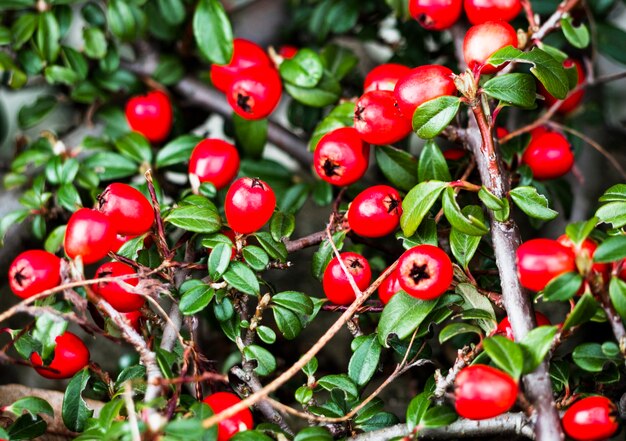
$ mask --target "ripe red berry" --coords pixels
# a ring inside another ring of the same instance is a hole
[[[132,130],[140,133],[151,142],[160,142],[166,139],[172,127],[173,119],[173,112],[171,103],[169,97],[162,91],[155,90],[143,96],[136,96],[130,99],[126,106],[125,112],[128,123]]]
[[[237,73],[226,93],[228,102],[235,112],[243,118],[250,120],[255,120],[267,117],[277,106],[282,94],[282,85],[280,77],[276,69],[270,66],[253,66]]]
[[[577,246],[570,240],[568,236],[564,234],[557,238],[557,241],[561,244],[573,250],[576,256],[581,256],[585,259],[592,260],[595,252],[598,246],[596,242],[590,239],[586,238],[581,244]],[[592,267],[591,267],[594,272],[609,276],[610,274],[610,265],[602,263],[593,263]]]
[[[502,335],[510,340],[514,341],[513,331],[509,319],[507,315],[499,324],[494,332],[495,335]],[[543,314],[539,312],[535,312],[535,316],[537,324],[537,326],[543,326],[551,324],[548,318]]]
[[[408,118],[412,118],[416,108],[427,101],[446,95],[453,95],[456,91],[456,87],[452,78],[454,74],[451,70],[444,66],[438,65],[424,65],[413,69],[405,76],[398,81],[394,90],[394,95],[402,113]]]
[[[101,195],[98,196],[98,205],[97,209],[108,217],[117,234],[135,236],[143,234],[150,230],[155,219],[154,210],[147,198],[138,190],[126,184],[120,183],[113,183],[108,186]]]
[[[400,64],[392,63],[386,63],[376,67],[369,72],[365,78],[364,83],[364,93],[373,90],[384,90],[393,91],[398,81],[405,76],[412,70],[408,67]]]
[[[247,408],[238,412],[234,415],[219,422],[218,425],[218,436],[217,441],[227,441],[239,432],[249,430],[253,428],[254,424],[252,413]],[[233,406],[242,401],[236,394],[225,392],[218,392],[208,396],[203,400],[213,411],[216,414]]]
[[[256,178],[243,177],[235,181],[230,187],[227,193],[224,206],[226,218],[230,228],[239,233],[245,234],[254,232],[260,229],[271,217],[276,206],[276,200],[275,195],[270,186],[261,180]]]
[[[394,96],[393,92],[385,90],[375,90],[367,92],[360,97],[356,104],[354,119],[354,127],[363,141],[376,145],[392,144],[406,137],[411,131],[412,127],[410,119],[413,115],[403,115]]]
[[[463,52],[465,61],[469,68],[475,73],[490,74],[494,73],[503,67],[504,65],[497,67],[486,64],[487,60],[496,52],[504,47],[511,46],[517,48],[518,44],[518,40],[516,32],[514,28],[506,22],[502,21],[490,21],[478,25],[472,26],[466,33],[463,44]]]
[[[348,305],[356,299],[356,294],[351,286],[348,278],[341,267],[338,258],[334,257],[329,263],[323,275],[323,289],[326,296],[332,303],[339,305]],[[341,260],[350,274],[351,274],[358,288],[362,291],[368,287],[371,279],[371,271],[369,263],[362,255],[352,252],[345,252],[340,254]]]
[[[462,0],[409,0],[409,11],[411,16],[424,28],[430,30],[443,30],[452,26],[460,17],[462,10]]]
[[[30,297],[48,289],[54,288],[60,284],[61,280],[60,275],[61,263],[61,259],[54,255],[43,250],[28,250],[17,256],[10,266],[8,271],[9,285],[14,294],[24,299]]]
[[[423,300],[430,300],[438,297],[446,291],[452,282],[453,274],[452,262],[448,256],[442,249],[432,245],[427,244],[423,244],[414,247],[408,250],[400,257],[397,269],[399,273],[399,282],[402,289],[410,295]]]
[[[319,177],[325,181],[337,186],[344,186],[352,184],[360,179],[364,174],[368,168],[370,147],[368,143],[363,142],[354,128],[348,127],[344,127],[329,132],[321,138],[316,147],[314,154],[314,168]]]
[[[467,153],[464,149],[460,148],[456,148],[452,147],[454,148],[449,148],[444,151],[443,150],[443,155],[446,160],[451,161],[457,161],[463,158],[467,155]]]
[[[518,384],[513,378],[504,372],[490,366],[477,364],[462,369],[455,379],[455,404],[456,412],[462,417],[474,420],[480,420],[494,417],[506,412],[515,404],[518,393]]]
[[[464,9],[470,23],[474,25],[480,24],[489,21],[493,21],[502,20],[508,22],[512,20],[521,12],[522,6],[520,0],[464,0]]]
[[[571,249],[562,245],[555,240],[547,239],[532,239],[520,245],[516,253],[519,279],[521,284],[525,287],[534,291],[541,291],[554,278],[564,273],[576,270],[575,259],[575,255]]]
[[[263,49],[255,43],[241,38],[235,38],[233,41],[233,56],[229,63],[225,65],[218,65],[214,64],[211,66],[210,77],[214,87],[224,93],[226,93],[232,82],[240,71],[253,66],[271,66],[271,60]]]
[[[573,404],[564,414],[562,420],[563,427],[568,436],[577,441],[601,441],[609,438],[617,432],[619,425],[616,420],[617,408],[608,398],[601,396],[592,396],[580,400]]]
[[[141,311],[138,310],[126,313],[122,313],[122,314],[129,324],[135,331],[139,332],[140,330],[140,322],[143,317],[143,315]]]
[[[128,291],[118,282],[100,282],[92,286],[93,291],[109,303],[117,310],[121,312],[128,312],[135,311],[141,308],[145,302],[145,298],[141,295]],[[107,262],[99,267],[95,274],[94,278],[101,278],[123,276],[137,273],[132,267],[126,264],[119,262]],[[123,279],[123,282],[136,287],[139,281],[136,277]]]
[[[506,128],[502,127],[496,127],[496,138],[500,139],[506,136],[510,133]]]
[[[396,268],[389,276],[383,280],[378,289],[378,294],[380,299],[382,303],[386,305],[394,295],[398,292],[402,290],[399,281],[399,274]]]
[[[279,55],[285,59],[290,59],[294,57],[297,53],[299,49],[295,46],[291,45],[283,45],[279,48],[278,52],[278,56]]]
[[[90,355],[89,351],[81,339],[71,332],[67,331],[55,339],[56,343],[52,360],[48,366],[47,364],[48,369],[42,368],[43,362],[40,355],[35,352],[31,354],[30,360],[35,369],[41,376],[51,379],[65,379],[71,377],[89,364]]]
[[[72,259],[82,255],[83,264],[88,264],[93,263],[105,257],[115,242],[117,233],[110,219],[104,214],[98,211],[85,208],[81,208],[72,214],[68,222],[65,234],[64,245],[66,254]]]
[[[584,97],[585,91],[584,89],[580,89],[574,92],[570,92],[566,98],[563,101],[557,110],[558,113],[563,114],[569,113],[576,109],[577,109]],[[573,59],[568,59],[563,62],[563,67],[567,68],[567,69],[575,67],[578,75],[577,85],[584,83],[586,79],[586,76],[581,61]],[[544,96],[546,105],[550,107],[559,101],[546,90],[542,83],[538,83],[538,92]]]
[[[347,215],[348,222],[351,229],[357,234],[364,237],[381,237],[391,233],[397,228],[402,214],[401,198],[397,190],[387,185],[378,185],[367,188],[357,195],[350,205]]]
[[[522,159],[522,163],[528,165],[532,172],[535,179],[540,180],[544,180],[555,179],[568,173],[574,165],[574,156],[572,152],[570,144],[566,137],[559,133],[555,132],[546,132],[536,136],[532,136],[529,144],[523,154]]]
[[[197,144],[191,154],[189,166],[190,181],[194,175],[200,183],[206,182],[210,182],[219,190],[229,184],[236,176],[239,169],[240,159],[237,149],[231,143],[218,139],[204,139]]]

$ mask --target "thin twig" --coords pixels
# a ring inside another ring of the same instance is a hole
[[[133,400],[132,385],[130,380],[127,380],[124,384],[123,396],[127,411],[129,426],[130,424],[131,437],[132,441],[141,441],[141,436],[139,431],[137,417]]]

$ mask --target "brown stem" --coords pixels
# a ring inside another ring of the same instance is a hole
[[[297,239],[291,240],[287,240],[284,242],[287,249],[288,253],[290,253],[312,246],[318,245],[325,239],[326,235],[324,230],[322,230]]]
[[[153,183],[151,171],[149,170],[145,172],[145,176],[152,202],[157,228],[157,246],[163,258],[168,260],[171,256],[171,253],[167,244],[165,234],[165,230],[160,211],[160,205],[158,201]]]

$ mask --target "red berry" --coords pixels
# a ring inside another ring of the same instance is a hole
[[[452,78],[454,74],[451,70],[444,66],[438,65],[425,65],[413,69],[405,76],[398,81],[394,90],[394,95],[402,114],[411,119],[417,107],[428,101],[442,96],[455,94],[456,87]]]
[[[217,441],[227,441],[236,434],[240,432],[252,429],[254,425],[252,413],[247,408],[238,412],[234,415],[219,422],[218,425],[218,436]],[[213,411],[216,414],[233,406],[242,401],[237,395],[227,392],[218,392],[208,396],[203,400]]]
[[[443,30],[452,26],[460,17],[462,10],[462,0],[409,0],[409,11],[411,16],[424,28],[430,30]]]
[[[357,234],[364,237],[381,237],[391,233],[397,228],[402,214],[402,203],[401,198],[397,190],[389,186],[383,185],[378,185],[367,188],[357,195],[350,205],[347,215],[349,225],[352,230]]]
[[[584,97],[585,89],[580,89],[575,92],[570,92],[566,98],[563,101],[557,110],[558,113],[563,114],[569,113],[576,109],[580,104]],[[568,59],[563,62],[563,67],[569,69],[575,67],[578,75],[577,85],[584,83],[586,79],[586,76],[582,64],[579,60],[572,59]],[[544,96],[546,105],[550,107],[559,101],[546,90],[542,83],[538,83],[538,92]]]
[[[619,425],[616,420],[617,408],[608,398],[601,396],[592,396],[580,400],[573,404],[564,414],[562,420],[563,427],[568,436],[577,441],[599,441],[607,439],[617,432]]]
[[[143,315],[141,311],[137,310],[132,312],[122,313],[122,314],[129,324],[135,331],[139,332],[140,330],[140,322],[143,317]]]
[[[226,93],[228,102],[235,112],[243,118],[250,120],[255,120],[267,117],[277,106],[282,94],[282,85],[280,77],[276,69],[270,66],[254,66],[239,72],[235,77]]]
[[[66,254],[72,259],[82,255],[83,264],[88,264],[96,262],[106,256],[116,240],[116,231],[110,219],[104,214],[98,211],[85,208],[81,208],[72,214],[68,222],[65,234],[64,245]]]
[[[60,285],[61,280],[60,275],[61,263],[61,259],[54,255],[43,250],[28,250],[17,256],[10,266],[8,271],[9,285],[14,294],[24,299]]]
[[[447,150],[443,151],[443,155],[446,160],[453,161],[457,161],[463,158],[467,155],[467,153],[464,149],[460,148],[448,148]]]
[[[233,55],[231,61],[225,65],[212,65],[210,75],[214,87],[226,94],[232,82],[240,71],[253,66],[270,66],[271,62],[265,51],[255,43],[241,38],[237,38],[233,40]]]
[[[140,133],[151,142],[160,142],[166,139],[172,127],[173,117],[173,112],[171,103],[169,97],[162,91],[155,90],[143,96],[135,96],[128,101],[125,112],[128,123],[132,130]]]
[[[506,136],[510,133],[506,128],[502,127],[496,127],[496,136],[499,140],[500,139]]]
[[[575,260],[575,256],[572,250],[551,239],[533,239],[522,243],[516,251],[517,259],[518,273],[521,285],[534,291],[541,291],[554,278],[564,273],[576,270]]]
[[[332,303],[339,305],[350,305],[356,298],[356,294],[351,286],[348,278],[342,268],[337,257],[334,257],[329,263],[323,275],[323,289],[326,296]],[[352,252],[345,252],[340,255],[341,259],[349,273],[351,274],[358,288],[362,291],[368,287],[371,279],[371,271],[369,263],[362,255]]]
[[[520,0],[464,0],[464,9],[471,24],[475,25],[490,21],[502,20],[508,22],[512,20],[521,12],[522,6]]]
[[[98,210],[107,216],[118,234],[125,235],[135,236],[143,234],[150,230],[155,219],[154,210],[151,204],[145,196],[138,190],[126,184],[120,183],[113,183],[108,186],[98,198]]]
[[[294,57],[297,53],[299,49],[295,46],[291,45],[283,45],[279,48],[278,55],[279,55],[285,59],[290,59]]]
[[[254,232],[260,229],[271,217],[276,206],[276,200],[275,195],[270,186],[261,180],[256,178],[243,177],[235,181],[230,187],[227,193],[224,206],[226,218],[230,228],[239,233],[245,234]]]
[[[532,136],[529,144],[523,154],[522,159],[522,163],[526,164],[531,170],[535,179],[540,180],[544,180],[555,179],[568,173],[574,165],[574,156],[571,150],[571,146],[566,137],[559,133],[555,132],[546,132],[537,136]]]
[[[363,142],[354,128],[348,127],[344,127],[329,132],[321,138],[316,147],[314,154],[314,168],[319,177],[327,182],[337,186],[344,186],[352,184],[359,180],[364,174],[368,168],[370,147],[367,143]]]
[[[453,269],[451,260],[448,256],[442,249],[432,245],[427,244],[423,244],[414,247],[408,250],[400,257],[397,269],[399,273],[399,282],[402,289],[410,295],[423,300],[430,300],[438,297],[444,293],[449,287],[452,281],[453,275]]]
[[[510,340],[514,341],[513,331],[509,319],[507,315],[499,324],[493,334],[502,335]],[[539,312],[535,312],[535,316],[537,324],[537,326],[543,326],[551,324],[548,318],[543,314]]]
[[[380,299],[382,303],[386,305],[394,295],[398,292],[402,290],[399,281],[399,274],[396,268],[389,276],[383,280],[378,289],[378,294]]]
[[[502,21],[491,21],[473,26],[466,33],[463,44],[463,52],[465,61],[469,68],[474,72],[485,74],[491,74],[501,69],[504,65],[497,67],[490,65],[486,65],[487,60],[496,52],[504,47],[511,46],[517,48],[518,44],[518,40],[516,32],[514,28],[506,22]]]
[[[35,352],[31,354],[30,360],[35,369],[41,376],[51,379],[65,379],[71,377],[89,364],[90,355],[89,351],[81,339],[71,332],[67,331],[63,334],[55,338],[56,344],[52,360],[47,366],[49,369],[42,368],[43,362],[39,354]]]
[[[128,312],[135,311],[141,308],[145,302],[145,298],[141,295],[128,291],[118,282],[100,282],[92,286],[93,291],[109,303],[117,310],[121,312]],[[94,278],[101,278],[123,276],[137,273],[132,267],[126,264],[119,262],[109,262],[100,266],[96,272]],[[136,277],[123,279],[122,281],[132,286],[137,286],[139,281]]]
[[[388,63],[377,66],[368,73],[364,81],[364,92],[368,92],[372,90],[384,90],[393,91],[398,81],[405,76],[412,70],[408,67],[400,64]]]
[[[579,256],[583,254],[585,259],[592,260],[595,252],[598,246],[596,242],[587,238],[578,246],[577,246],[570,240],[568,236],[564,234],[557,238],[557,241],[561,244],[573,250],[575,255]],[[593,263],[592,268],[594,272],[609,276],[610,270],[610,265],[602,263]]]
[[[372,144],[379,145],[392,144],[406,137],[411,131],[412,127],[410,117],[413,115],[403,115],[394,96],[393,92],[385,90],[376,90],[367,92],[360,97],[356,104],[354,119],[354,127],[363,141]]]
[[[462,417],[474,420],[480,420],[494,417],[506,412],[515,404],[518,393],[518,386],[516,381],[510,376],[504,372],[490,366],[477,364],[462,369],[455,379],[455,404],[456,412]]]
[[[212,183],[218,190],[223,188],[229,184],[236,176],[239,169],[240,161],[239,155],[237,150],[231,143],[218,139],[204,139],[197,144],[191,154],[189,166],[189,176],[194,175],[201,183],[206,182]]]

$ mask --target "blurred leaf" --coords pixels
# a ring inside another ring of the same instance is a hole
[[[418,184],[417,171],[417,160],[410,154],[402,150],[389,146],[378,146],[374,149],[376,158],[376,162],[383,174],[393,185],[399,189],[407,191]]]
[[[351,72],[358,63],[359,59],[351,50],[345,47],[334,44],[330,44],[323,48],[320,54],[323,64],[336,80],[342,80],[347,74]]]
[[[543,291],[544,298],[549,301],[565,301],[571,299],[578,291],[583,281],[581,275],[575,272],[568,272],[558,276],[550,281]]]
[[[626,282],[615,276],[611,278],[609,286],[609,293],[611,301],[614,307],[617,312],[622,318],[622,320],[626,320]]]
[[[529,331],[529,332],[523,339],[520,344],[524,357],[524,373],[529,373],[535,370],[544,359],[552,347],[553,345],[553,340],[558,330],[558,326],[540,326]]]
[[[155,164],[159,168],[182,163],[188,161],[191,154],[194,148],[202,139],[202,137],[195,135],[182,135],[169,142],[157,152]]]
[[[483,345],[486,352],[495,364],[510,375],[517,381],[520,377],[523,371],[524,365],[524,355],[519,345],[505,337],[496,335],[483,340]]]
[[[32,416],[29,414],[25,414],[16,419],[13,423],[7,430],[7,439],[13,441],[35,439],[46,433],[47,423],[39,416]]]
[[[586,371],[598,373],[603,371],[604,367],[607,363],[614,363],[621,358],[618,356],[608,356],[604,352],[601,345],[597,343],[583,343],[576,347],[572,353],[572,359],[577,366]]]
[[[344,393],[346,397],[353,398],[358,398],[358,391],[357,387],[353,381],[345,374],[339,374],[337,375],[327,375],[319,379],[317,383],[318,387],[320,387],[326,390],[331,391],[337,389]]]
[[[107,49],[107,41],[104,32],[100,29],[96,27],[87,27],[83,29],[83,37],[85,54],[89,57],[95,59],[102,59],[106,55]]]
[[[559,213],[549,208],[549,204],[546,197],[538,193],[536,188],[527,186],[522,186],[513,189],[509,193],[514,203],[526,214],[531,217],[543,220],[551,220],[558,216]]]
[[[38,414],[46,414],[52,416],[54,415],[54,411],[51,405],[45,400],[41,398],[33,396],[30,396],[21,398],[4,408],[4,412],[12,412],[14,415],[19,416],[26,412],[27,412],[34,417]]]
[[[474,333],[482,337],[483,331],[479,327],[466,323],[453,323],[448,325],[440,331],[439,336],[439,343],[442,344],[454,337],[464,334],[470,333]]]
[[[36,39],[37,43],[37,46],[44,57],[48,62],[54,62],[60,53],[60,46],[59,42],[60,36],[60,30],[57,20],[51,11],[41,13],[39,16]]]
[[[573,25],[573,20],[571,16],[561,19],[560,22],[563,33],[566,38],[571,45],[579,49],[584,49],[589,45],[590,39],[590,35],[588,30],[584,23],[582,23],[577,27]]]
[[[237,145],[248,157],[255,158],[259,158],[262,156],[267,140],[268,124],[268,120],[266,119],[251,120],[245,119],[236,114],[233,114],[233,121],[235,132],[235,137]]]
[[[593,258],[594,262],[601,263],[617,262],[626,257],[626,235],[616,236],[609,238],[600,244],[594,253]]]
[[[562,330],[566,331],[575,326],[578,326],[587,322],[593,318],[600,307],[594,297],[589,293],[584,293],[577,302],[575,307],[568,315],[562,326]]]
[[[173,25],[181,24],[185,18],[185,6],[182,0],[158,0],[157,4],[164,20]]]
[[[303,104],[313,107],[324,107],[334,103],[340,98],[342,90],[341,86],[337,80],[328,75],[324,74],[318,84],[312,88],[308,88],[302,87],[289,83],[284,84],[285,89],[294,99]]]
[[[316,127],[312,135],[308,146],[310,151],[314,151],[320,139],[326,134],[338,128],[353,126],[354,120],[354,114],[355,106],[353,102],[346,102],[338,105],[332,109],[329,113]]]
[[[185,67],[178,57],[162,54],[159,59],[159,62],[152,76],[155,80],[164,85],[170,86],[179,82],[185,76]]]
[[[18,114],[18,123],[21,129],[26,129],[31,128],[37,124],[51,112],[57,104],[57,100],[54,96],[48,95],[43,95],[38,97],[34,103],[22,106]]]
[[[12,45],[13,49],[18,50],[33,36],[38,24],[38,16],[32,13],[26,13],[21,15],[12,23],[11,28]]]
[[[280,65],[279,69],[282,79],[289,83],[302,88],[313,88],[319,83],[323,75],[324,68],[320,56],[309,48],[301,48],[293,58],[284,60]]]
[[[196,42],[200,51],[207,59],[213,63],[222,65],[230,63],[233,53],[233,37],[231,25],[222,5],[218,0],[200,0],[196,8],[193,18],[193,31]]]

